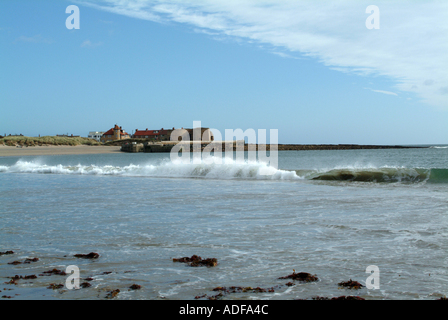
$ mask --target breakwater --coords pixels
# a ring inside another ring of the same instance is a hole
[[[426,147],[410,146],[388,145],[363,145],[349,144],[327,145],[307,145],[285,144],[280,144],[276,147],[278,151],[295,151],[318,150],[351,150],[374,149],[401,149],[422,148]],[[141,143],[135,142],[125,142],[122,146],[121,151],[134,153],[138,152],[157,153],[163,153],[170,152],[175,144],[173,143]],[[214,147],[216,151],[219,147],[223,152],[230,149],[233,151],[239,151],[243,146],[245,151],[271,150],[271,145],[266,145],[244,144],[244,146],[235,142],[216,142],[208,143],[201,142],[201,152],[208,146],[209,150]],[[189,142],[190,152],[194,151],[194,146],[193,142]]]

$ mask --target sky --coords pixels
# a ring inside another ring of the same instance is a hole
[[[448,1],[412,1],[230,0],[0,0],[0,134],[22,134],[28,136],[67,134],[87,136],[90,131],[106,131],[117,124],[131,135],[136,129],[191,128],[196,121],[225,135],[225,129],[278,130],[278,143],[287,144],[448,144]],[[67,29],[66,22],[73,12],[65,13],[70,4],[79,7],[79,29]],[[369,5],[376,5],[377,11],[365,11]]]

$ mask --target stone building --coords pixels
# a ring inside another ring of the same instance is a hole
[[[110,141],[114,141],[119,140],[128,139],[130,138],[129,134],[125,132],[122,128],[117,125],[115,125],[114,128],[112,128],[103,134],[100,140],[103,143]]]
[[[194,129],[183,129],[185,128],[178,129],[172,128],[174,129],[163,129],[158,130],[140,130],[136,129],[135,134],[134,132],[133,138],[142,139],[148,139],[156,141],[172,141],[172,136],[178,138],[173,141],[177,141],[186,140],[193,141],[194,135]],[[210,129],[206,128],[201,128],[201,134],[200,141],[214,141],[214,136]]]

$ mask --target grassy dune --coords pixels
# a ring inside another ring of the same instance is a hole
[[[54,136],[34,137],[16,136],[14,137],[5,137],[0,140],[0,145],[13,146],[46,146],[50,145],[59,146],[67,146],[88,145],[92,146],[95,145],[102,145],[95,140],[87,138],[77,137],[70,138],[68,137],[58,137]]]

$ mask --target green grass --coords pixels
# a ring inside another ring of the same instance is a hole
[[[144,143],[149,141],[152,142],[164,142],[162,141],[149,138],[145,139],[139,138],[130,138],[128,139],[119,140],[109,141],[105,142],[105,145],[108,146],[121,146],[125,143],[133,143],[131,142]]]
[[[16,136],[14,137],[5,137],[0,140],[0,144],[8,146],[39,146],[48,145],[63,146],[92,145],[102,145],[95,140],[89,138],[75,137],[71,138],[67,137],[58,137],[54,136],[34,137]]]

